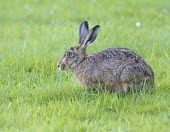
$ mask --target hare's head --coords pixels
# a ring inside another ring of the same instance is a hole
[[[100,26],[98,25],[97,25],[90,30],[89,31],[88,24],[88,23],[89,22],[85,21],[81,23],[79,30],[79,42],[78,46],[72,47],[64,53],[63,57],[62,57],[58,63],[58,68],[61,70],[71,69],[73,68],[77,65],[81,63],[85,58],[87,54],[86,53],[86,49],[88,45],[92,44],[95,40],[99,31]]]

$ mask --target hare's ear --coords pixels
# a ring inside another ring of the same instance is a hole
[[[84,39],[84,41],[82,45],[84,47],[86,47],[94,42],[98,34],[100,27],[101,26],[97,25],[91,29],[86,35]]]
[[[83,39],[88,32],[89,30],[88,23],[89,22],[85,21],[81,23],[79,29],[79,45]]]

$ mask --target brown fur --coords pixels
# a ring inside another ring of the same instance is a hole
[[[143,58],[132,51],[128,49],[124,48],[111,48],[100,52],[96,54],[88,55],[86,52],[86,45],[84,41],[83,40],[88,40],[90,35],[94,33],[89,34],[85,36],[79,45],[75,47],[71,47],[63,56],[59,62],[59,68],[62,70],[71,69],[75,77],[80,84],[87,88],[98,89],[106,89],[107,91],[114,92],[121,92],[125,93],[128,91],[134,90],[138,90],[141,85],[145,83],[149,85],[153,85],[154,81],[154,75],[153,71],[149,65],[147,65]],[[65,54],[68,52],[73,52],[71,53],[75,55],[73,57],[69,57]]]

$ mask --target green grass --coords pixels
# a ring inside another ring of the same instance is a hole
[[[24,0],[1,0],[0,3],[0,131],[95,131],[160,131],[170,131],[170,36],[170,0],[161,0],[157,1],[153,0],[128,0],[124,1],[112,0],[73,0]],[[88,20],[91,27],[99,24],[101,28],[99,35],[95,43],[87,49],[89,53],[95,53],[110,47],[125,47],[133,50],[145,58],[146,62],[152,67],[155,73],[155,88],[147,92],[141,92],[129,94],[124,97],[120,97],[116,94],[111,94],[104,92],[87,91],[78,84],[70,71],[63,72],[59,72],[57,68],[57,62],[65,51],[72,46],[76,45],[78,41],[78,31],[79,25],[83,20]],[[136,21],[141,23],[141,27],[136,27]]]

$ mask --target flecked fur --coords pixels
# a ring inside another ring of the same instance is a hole
[[[110,48],[108,49],[95,54],[89,55],[86,52],[86,47],[90,44],[96,39],[98,31],[99,26],[98,25],[90,30],[89,32],[88,29],[88,24],[85,20],[80,26],[80,31],[79,45],[75,47],[71,47],[63,56],[59,62],[59,65],[58,65],[61,70],[71,69],[75,77],[80,84],[87,88],[98,89],[106,89],[107,91],[114,92],[121,92],[125,93],[129,91],[136,90],[137,90],[145,84],[147,86],[146,87],[154,84],[154,73],[150,66],[145,62],[143,58],[134,52],[128,49],[124,48]],[[72,55],[68,57],[68,53]],[[83,37],[82,34],[86,34]],[[83,33],[80,32],[82,31]]]

